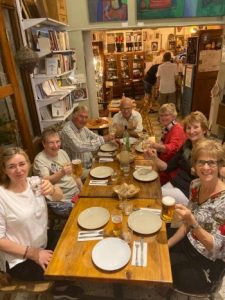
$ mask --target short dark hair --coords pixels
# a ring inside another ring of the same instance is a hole
[[[53,127],[49,128],[44,129],[41,135],[41,140],[42,142],[46,142],[47,137],[54,135],[58,135],[60,136],[59,132]]]
[[[169,52],[165,52],[167,53],[164,53],[163,57],[163,61],[170,61],[171,59],[171,53]]]

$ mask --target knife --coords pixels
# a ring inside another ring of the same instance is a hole
[[[86,239],[100,237],[104,237],[103,233],[99,233],[101,234],[94,234],[86,235],[78,236],[78,239]]]
[[[88,235],[94,234],[98,234],[103,233],[103,229],[99,229],[101,230],[95,230],[85,231],[81,231],[77,234],[79,235],[83,235],[90,234]]]
[[[141,266],[145,265],[144,264],[143,254],[144,240],[142,237],[140,240],[141,255]]]

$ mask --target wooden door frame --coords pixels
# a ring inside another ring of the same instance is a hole
[[[7,77],[10,83],[4,86],[0,86],[0,100],[8,96],[12,97],[12,103],[18,123],[22,143],[23,147],[27,150],[29,156],[33,158],[33,146],[28,123],[25,113],[24,106],[16,73],[16,68],[12,54],[7,36],[7,33],[4,21],[3,9],[10,9],[10,14],[15,13],[16,9],[15,1],[11,0],[0,0],[0,44],[2,55],[2,62],[4,65],[4,69],[7,75]]]

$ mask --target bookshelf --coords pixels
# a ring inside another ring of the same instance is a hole
[[[21,29],[25,37],[25,43],[39,55],[39,62],[30,76],[34,99],[41,131],[45,128],[52,125],[63,122],[70,116],[74,108],[78,105],[80,101],[87,101],[87,91],[86,80],[83,74],[76,74],[76,55],[75,50],[70,48],[68,32],[67,31],[68,25],[56,20],[49,18],[41,18],[23,19],[21,16]]]

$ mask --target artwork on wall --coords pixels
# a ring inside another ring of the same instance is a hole
[[[122,21],[127,21],[127,0],[87,0],[89,16],[89,21],[92,22],[103,22]]]
[[[137,19],[139,20],[159,18],[170,18],[191,17],[197,17],[220,16],[225,16],[225,0],[136,0],[137,4]]]
[[[152,42],[151,45],[151,50],[154,51],[158,51],[158,42]]]

